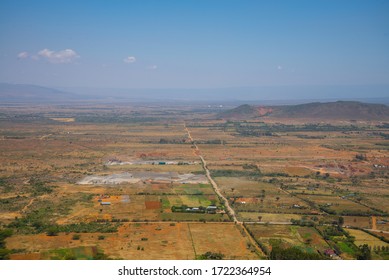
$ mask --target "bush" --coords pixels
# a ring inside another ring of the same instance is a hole
[[[80,240],[80,234],[74,234],[72,238],[72,240]]]
[[[13,235],[13,231],[9,229],[3,229],[5,230],[0,230],[0,260],[4,260],[9,259],[9,255],[11,252],[11,251],[5,248],[5,239]]]
[[[50,226],[52,227],[49,227],[46,231],[47,236],[57,236],[59,231],[58,228],[59,227],[54,226]]]
[[[224,255],[220,253],[216,253],[208,251],[204,254],[198,256],[197,259],[200,260],[222,260],[224,257]]]

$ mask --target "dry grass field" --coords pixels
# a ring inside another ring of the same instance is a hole
[[[286,225],[249,225],[248,227],[251,232],[256,239],[260,242],[271,252],[272,246],[272,240],[280,240],[288,247],[297,247],[307,252],[316,252],[318,251],[322,253],[325,249],[329,248],[329,245],[325,241],[321,235],[314,228],[308,227],[302,227]]]
[[[15,254],[14,259],[44,259],[48,256],[55,259],[54,250],[85,247],[95,247],[101,250],[109,258],[120,259],[194,259],[198,255],[205,253],[211,248],[218,253],[222,253],[226,259],[255,259],[259,257],[247,248],[248,241],[241,234],[234,224],[230,223],[226,224],[216,223],[179,223],[130,223],[119,227],[117,233],[95,233],[61,234],[57,236],[47,236],[46,234],[32,235],[19,235],[11,237],[7,241],[7,248],[22,251],[22,253]],[[236,246],[224,246],[232,243],[236,244]],[[74,241],[74,235],[78,235],[78,239]],[[67,258],[66,254],[62,257]]]
[[[355,241],[354,243],[358,246],[365,244],[366,244],[371,247],[380,246],[388,246],[388,243],[384,242],[377,238],[367,233],[360,230],[351,229],[347,229],[347,233],[348,232],[353,236],[355,237]]]

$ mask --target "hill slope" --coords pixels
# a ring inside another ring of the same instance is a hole
[[[67,101],[75,99],[79,97],[75,94],[65,92],[50,88],[33,85],[19,84],[0,83],[0,102],[5,103],[10,103],[14,102],[19,103],[47,103]]]
[[[296,105],[278,106],[272,106],[262,107],[258,106],[242,105],[236,108],[222,112],[217,115],[218,118],[229,119],[248,119],[261,117],[267,115],[272,117],[287,118],[302,118],[325,119],[368,120],[389,120],[389,107],[382,104],[371,104],[352,101],[336,101],[338,102],[318,103],[320,102]]]

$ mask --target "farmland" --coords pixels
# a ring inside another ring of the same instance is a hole
[[[215,112],[200,105],[193,106],[109,105],[38,106],[32,107],[17,106],[0,107],[0,228],[3,247],[1,257],[15,259],[191,259],[202,258],[207,252],[220,253],[224,259],[276,259],[281,257],[316,259],[357,259],[361,258],[388,259],[389,203],[389,160],[387,137],[389,130],[387,123],[379,121],[333,120],[332,121],[266,117],[243,120],[229,120],[215,117]],[[365,244],[371,254],[366,254]]]

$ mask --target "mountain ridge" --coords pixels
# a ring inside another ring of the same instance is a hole
[[[389,119],[389,107],[383,104],[373,104],[354,101],[338,101],[334,102],[315,102],[296,105],[270,106],[261,106],[244,104],[237,107],[217,114],[216,117],[223,119],[245,119],[260,118],[266,116],[278,118],[303,118],[326,119],[338,119],[361,120],[385,120]]]
[[[28,84],[18,84],[4,83],[0,83],[0,101],[5,103],[6,102],[12,102],[35,103],[58,102],[77,99],[80,97],[76,94],[67,92],[47,87]]]

